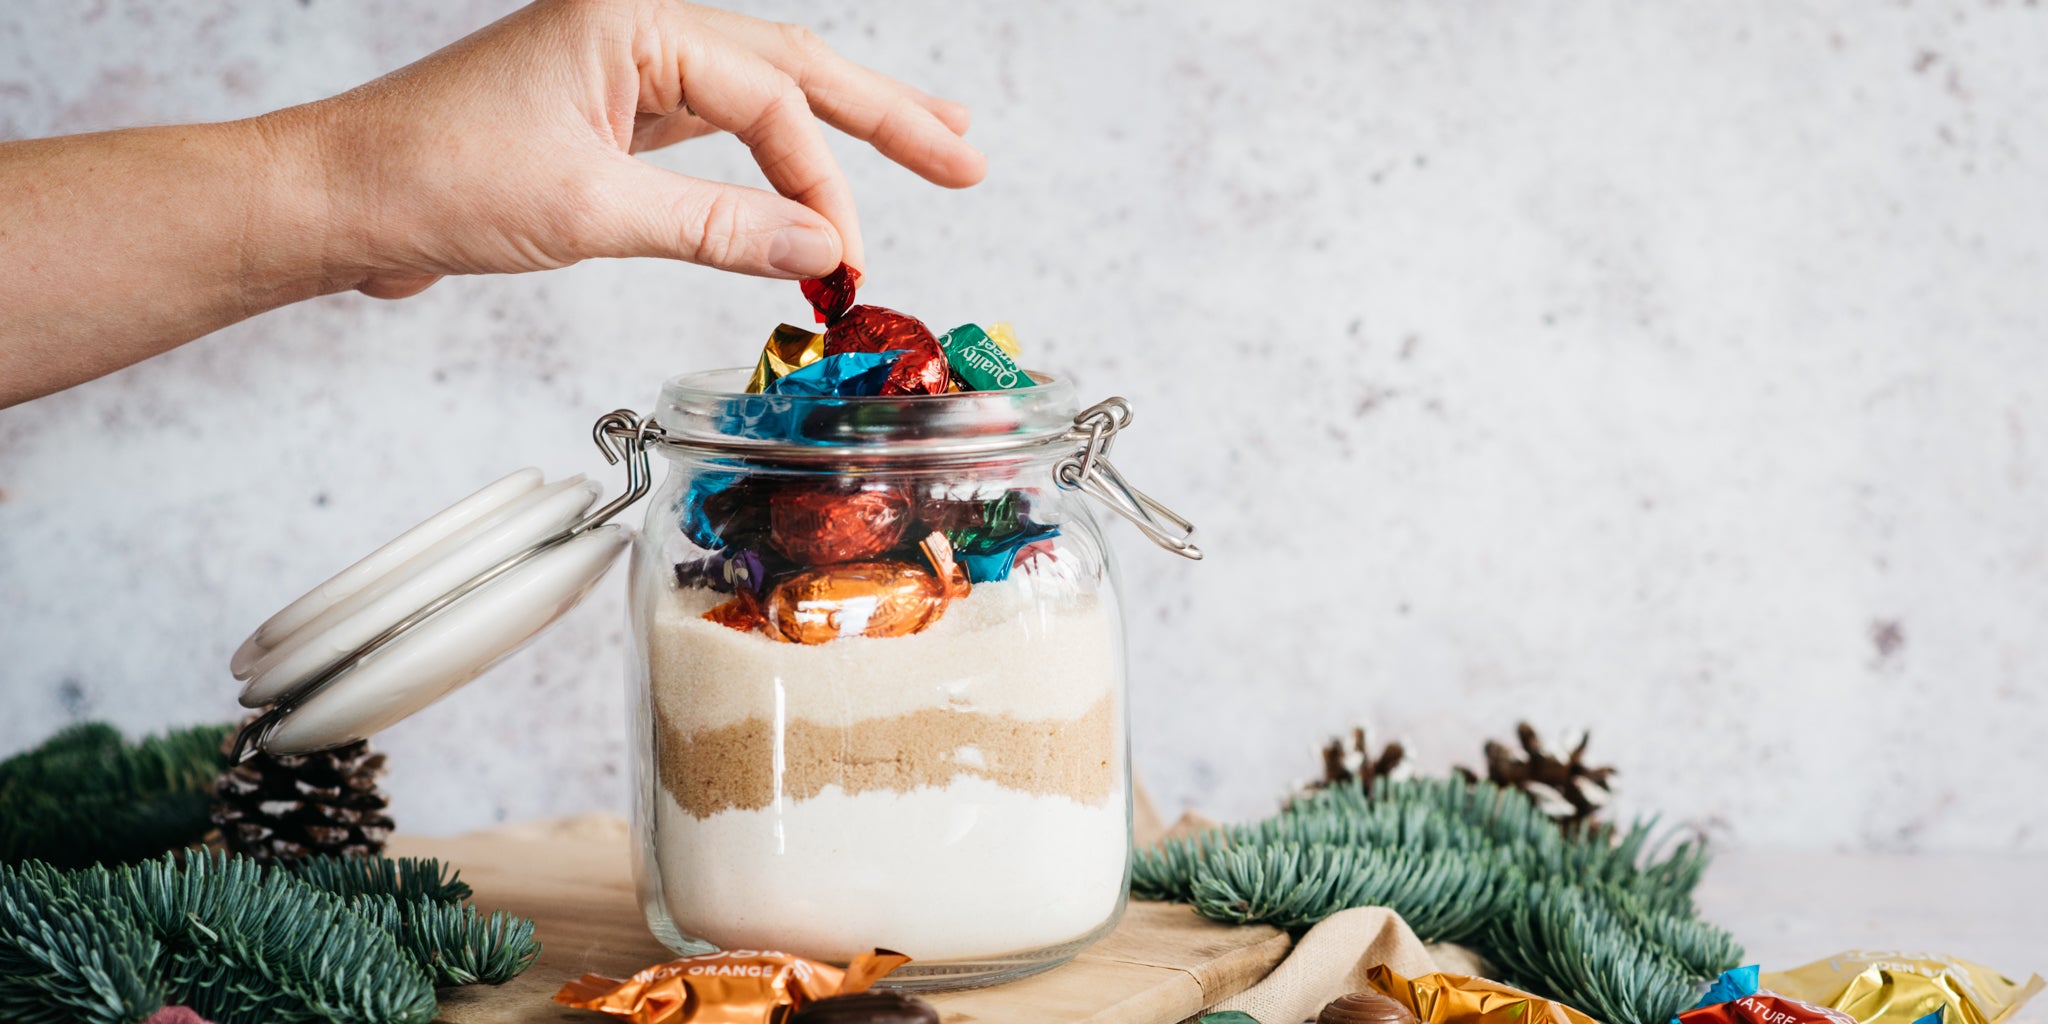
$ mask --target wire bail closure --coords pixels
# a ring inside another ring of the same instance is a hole
[[[1083,442],[1079,451],[1062,459],[1055,467],[1055,477],[1061,487],[1080,491],[1096,499],[1133,524],[1158,546],[1191,560],[1200,560],[1204,554],[1192,541],[1193,523],[1131,485],[1107,458],[1117,432],[1129,426],[1135,416],[1127,399],[1113,396],[1076,415],[1074,436]]]

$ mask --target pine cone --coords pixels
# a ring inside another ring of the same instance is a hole
[[[380,853],[394,825],[385,810],[389,802],[376,785],[384,769],[385,755],[371,752],[365,740],[341,748],[307,755],[272,756],[259,751],[220,776],[213,786],[212,818],[227,849],[266,863],[291,863],[320,854],[369,856]]]
[[[1342,785],[1357,785],[1369,795],[1378,780],[1389,776],[1404,762],[1405,750],[1398,741],[1387,743],[1376,755],[1370,750],[1366,731],[1362,726],[1352,729],[1348,748],[1343,737],[1332,738],[1321,750],[1324,772],[1320,780],[1309,782],[1304,788],[1311,791]]]
[[[1519,758],[1506,744],[1489,740],[1485,745],[1486,779],[1496,785],[1521,791],[1532,798],[1540,808],[1568,831],[1594,821],[1611,794],[1610,780],[1617,770],[1612,767],[1589,767],[1583,762],[1591,734],[1585,733],[1565,761],[1550,754],[1531,725],[1526,722],[1517,725],[1517,738],[1525,756]],[[1471,782],[1478,776],[1460,766],[1455,773]]]

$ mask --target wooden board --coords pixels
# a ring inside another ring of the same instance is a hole
[[[544,950],[536,966],[503,987],[475,986],[443,992],[441,1020],[449,1024],[527,1024],[531,1022],[599,1023],[606,1018],[553,1004],[551,997],[564,981],[588,971],[619,977],[674,957],[649,935],[635,900],[625,836],[620,829],[596,828],[491,834],[445,839],[398,837],[390,844],[392,856],[436,856],[458,868],[484,910],[501,909],[534,919]],[[1134,902],[1116,931],[1063,967],[1004,986],[926,997],[941,1009],[948,1024],[1173,1024],[1262,978],[1288,952],[1288,936],[1269,927],[1230,927],[1203,920],[1183,906]]]

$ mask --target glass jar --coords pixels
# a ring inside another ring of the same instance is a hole
[[[1083,491],[1097,491],[1105,471],[1144,512],[1155,509],[1098,456],[1129,407],[1091,410],[1093,426],[1077,426],[1073,388],[1057,379],[1010,391],[888,398],[787,397],[739,393],[745,374],[725,370],[668,381],[656,415],[670,472],[653,496],[632,556],[630,713],[635,731],[635,875],[652,932],[678,953],[737,948],[774,949],[834,962],[880,946],[914,958],[888,981],[912,989],[995,983],[1055,966],[1109,931],[1126,905],[1131,844],[1125,665],[1115,567]]]

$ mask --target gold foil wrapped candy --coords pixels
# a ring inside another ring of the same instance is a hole
[[[1944,1024],[2003,1024],[2047,984],[2037,975],[2019,984],[1984,966],[1946,956],[1886,952],[1851,951],[1788,971],[1765,974],[1761,979],[1761,988],[1815,1004],[1839,1009],[1863,1024],[1909,1024],[1945,1006]]]
[[[825,335],[786,324],[776,326],[764,348],[745,390],[751,394],[762,394],[770,384],[792,371],[818,361],[823,355]]]
[[[1501,984],[1473,977],[1439,972],[1406,979],[1383,964],[1369,969],[1368,979],[1373,986],[1414,1012],[1421,1024],[1596,1024],[1590,1016],[1566,1006]]]

